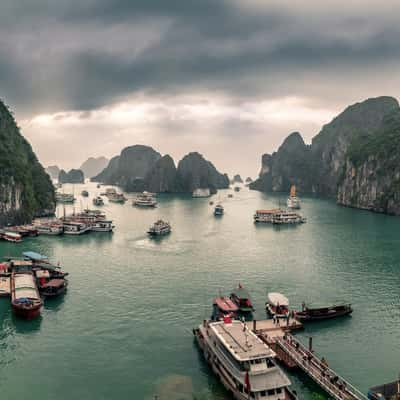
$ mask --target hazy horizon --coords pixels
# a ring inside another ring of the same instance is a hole
[[[289,133],[299,130],[307,144],[327,122],[350,104],[381,95],[397,97],[400,26],[397,21],[400,2],[368,2],[368,7],[360,0],[339,3],[310,1],[305,4],[286,0],[265,2],[260,0],[177,1],[107,0],[61,1],[50,3],[44,0],[17,4],[10,0],[4,0],[0,17],[0,95],[13,112],[26,137],[44,166],[55,164],[66,169],[77,168],[89,157],[105,156],[110,159],[128,145],[147,144],[163,154],[170,154],[176,162],[190,151],[199,151],[222,172],[254,177],[259,173],[261,154],[275,151]]]

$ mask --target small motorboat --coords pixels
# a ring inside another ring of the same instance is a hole
[[[104,204],[104,199],[103,201],[102,197],[98,196],[94,198],[93,197],[92,203],[93,201],[93,205],[98,206],[103,206]]]
[[[336,305],[328,307],[316,308],[307,308],[304,302],[302,306],[302,311],[295,312],[295,318],[302,322],[306,322],[317,321],[335,318],[350,315],[353,311],[351,304],[346,304]]]
[[[233,319],[237,318],[237,313],[239,310],[238,306],[228,297],[224,296],[220,296],[215,298],[213,304],[213,309],[212,320],[223,320],[224,317],[229,317]]]
[[[217,204],[214,209],[214,216],[222,216],[224,213],[224,208],[221,204]]]
[[[38,289],[39,289],[40,294],[44,297],[55,297],[63,294],[66,292],[68,285],[68,280],[66,279],[51,279],[47,281],[39,281]]]
[[[280,293],[272,292],[273,293],[268,293],[266,305],[267,310],[270,315],[275,317],[282,318],[289,316],[289,301],[286,296]]]
[[[230,299],[236,304],[239,309],[240,312],[246,313],[253,312],[254,308],[250,299],[250,296],[248,291],[239,283],[238,287],[232,290],[232,292],[230,296]]]

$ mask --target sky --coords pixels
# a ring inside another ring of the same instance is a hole
[[[275,151],[290,132],[299,131],[307,143],[327,123],[348,105],[374,96],[387,95],[396,97],[400,82],[399,70],[400,52],[400,1],[383,1],[249,0],[0,0],[0,97],[12,110],[21,128],[44,166],[55,164],[65,168],[78,167],[89,156],[115,156],[125,145],[148,144],[163,154],[171,154],[176,162],[189,151],[199,151],[221,171],[255,177],[258,173],[262,153]]]

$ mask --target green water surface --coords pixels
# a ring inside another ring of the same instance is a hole
[[[117,225],[114,234],[93,233],[78,237],[42,237],[24,240],[21,244],[0,242],[0,256],[17,256],[27,249],[43,253],[70,272],[70,286],[64,298],[46,301],[41,319],[29,322],[17,320],[12,315],[8,299],[0,299],[0,398],[6,400],[84,399],[91,400],[153,399],[155,394],[161,399],[228,399],[224,390],[203,361],[193,340],[191,330],[210,314],[212,299],[218,293],[227,293],[240,282],[251,292],[258,320],[265,317],[264,306],[267,291],[279,291],[285,293],[293,306],[299,308],[303,300],[320,306],[344,300],[352,303],[355,311],[352,317],[308,326],[299,336],[305,341],[312,335],[317,353],[324,356],[332,367],[365,393],[371,386],[396,379],[400,368],[400,289],[400,219],[337,206],[333,201],[304,197],[302,212],[308,219],[307,224],[295,227],[254,226],[252,215],[256,209],[274,207],[286,197],[270,196],[245,189],[228,199],[228,191],[221,191],[214,199],[223,201],[225,216],[215,219],[208,199],[192,199],[188,196],[160,196],[158,209],[138,209],[131,206],[132,194],[126,205],[106,204],[103,208]],[[290,373],[290,378],[302,399],[327,398],[324,394],[303,375]],[[150,224],[161,217],[171,221],[173,234],[160,240],[149,239],[145,233]],[[75,194],[88,187],[91,197],[103,191],[93,184],[75,185]],[[89,202],[77,196],[76,209]],[[65,185],[65,192],[73,189]]]

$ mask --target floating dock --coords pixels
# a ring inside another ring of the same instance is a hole
[[[4,276],[0,276],[0,297],[7,297],[11,295],[10,277]]]

